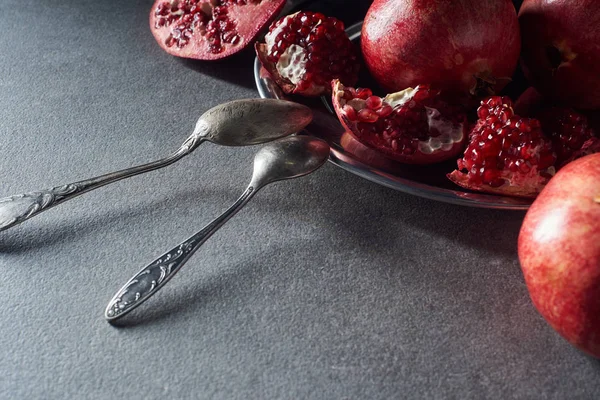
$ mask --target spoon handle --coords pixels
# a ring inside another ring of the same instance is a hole
[[[183,266],[201,245],[210,237],[226,222],[238,212],[253,196],[259,189],[251,185],[244,192],[234,204],[222,214],[198,232],[177,246],[165,253],[142,269],[127,282],[113,297],[108,304],[105,311],[105,318],[110,321],[120,318],[140,305],[163,287]]]
[[[37,215],[42,212],[76,197],[82,194],[114,182],[133,176],[161,168],[172,164],[191,152],[196,147],[203,142],[197,137],[195,142],[189,138],[176,152],[167,157],[160,160],[110,173],[96,177],[48,189],[0,198],[0,231],[8,229]]]

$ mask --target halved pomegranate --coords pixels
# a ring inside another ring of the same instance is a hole
[[[384,99],[373,95],[371,89],[346,87],[338,80],[334,80],[332,84],[333,90],[332,99],[338,118],[347,130],[360,142],[399,162],[414,164],[431,164],[454,158],[462,151],[467,140],[468,126],[465,114],[458,108],[445,103],[441,98],[439,91],[432,89],[427,85],[421,85],[388,95]]]
[[[286,0],[157,0],[152,7],[150,14],[150,25],[152,33],[160,46],[169,54],[180,57],[204,60],[214,60],[223,58],[238,52],[254,41],[259,32],[272,21],[285,5]]]
[[[343,22],[333,17],[327,17],[320,13],[306,12],[299,12],[274,21],[265,37],[266,43],[259,43],[255,45],[257,55],[262,64],[285,93],[290,94],[294,93],[306,96],[318,96],[329,93],[331,89],[330,83],[332,79],[339,79],[346,84],[351,85],[355,84],[358,78],[358,72],[360,68],[355,47],[346,34]]]
[[[507,97],[493,96],[483,101],[477,111],[479,120],[469,135],[470,141],[462,157],[458,161],[458,169],[448,174],[448,178],[460,186],[471,190],[524,197],[535,197],[555,173],[556,155],[554,151],[552,141],[543,134],[539,120],[530,118],[522,118],[514,113],[512,100]]]

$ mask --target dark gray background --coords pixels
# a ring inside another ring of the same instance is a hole
[[[172,282],[117,328],[105,322],[101,313],[114,291],[142,266],[210,221],[236,199],[249,179],[254,148],[233,149],[207,145],[171,167],[113,184],[49,211],[0,236],[0,399],[214,398],[219,399],[375,399],[408,398],[504,399],[508,398],[593,399],[600,395],[600,363],[576,350],[554,332],[534,310],[522,278],[516,254],[516,240],[523,213],[464,208],[416,198],[375,185],[328,164],[312,176],[269,186],[206,244]],[[186,62],[169,56],[156,45],[147,24],[150,1],[57,1],[3,0],[0,4],[0,197],[66,183],[155,159],[177,148],[204,110],[227,100],[257,96],[252,80],[251,51],[221,63]]]

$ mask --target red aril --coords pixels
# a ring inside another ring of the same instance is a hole
[[[331,88],[330,83],[332,79],[339,79],[346,84],[351,85],[356,83],[360,66],[358,62],[356,49],[346,34],[343,22],[333,17],[327,17],[320,13],[304,12],[298,12],[275,21],[271,26],[265,38],[266,43],[256,43],[256,49],[257,55],[263,66],[271,75],[284,92],[288,94],[294,93],[306,96],[319,96],[330,92]]]
[[[152,7],[150,14],[150,28],[158,44],[169,54],[180,57],[204,60],[212,60],[224,58],[240,51],[253,41],[259,33],[281,10],[285,4],[286,0],[157,0]]]
[[[600,142],[596,137],[596,133],[589,125],[587,118],[583,114],[579,113],[572,109],[568,108],[550,107],[539,112],[537,116],[540,120],[542,129],[547,136],[551,138],[557,157],[557,168],[561,167],[575,158],[579,158],[582,154],[587,154],[597,147],[596,142]],[[582,149],[587,141],[586,149]]]
[[[596,130],[592,128],[587,116],[568,107],[555,106],[532,87],[526,90],[517,100],[514,107],[515,113],[523,116],[532,117],[540,120],[542,130],[546,136],[552,140],[557,157],[557,168],[561,167],[567,163],[586,154],[590,154],[596,151],[600,145]]]
[[[361,44],[365,62],[375,79],[388,91],[397,91],[426,82],[440,89],[488,95],[490,91],[498,92],[511,78],[518,62],[520,47],[519,29],[516,11],[510,0],[375,0],[367,13],[362,30]]]
[[[518,254],[524,276],[533,304],[550,325],[571,343],[589,354],[600,357],[600,223],[600,154],[594,154],[579,159],[565,166],[550,181],[534,202],[525,217],[518,239]]]
[[[542,132],[540,122],[536,119],[520,117],[514,113],[512,101],[509,97],[493,96],[481,102],[478,112],[479,120],[469,135],[470,141],[462,157],[457,161],[458,169],[447,176],[454,182],[465,188],[478,191],[524,197],[535,197],[542,189],[555,172],[556,155],[551,142]]]
[[[519,17],[522,35],[522,63],[525,74],[531,83],[546,97],[557,103],[584,109],[600,109],[600,23],[600,2],[596,0],[525,0],[520,8]]]
[[[439,97],[439,91],[431,89],[429,85],[421,85],[388,95],[384,99],[373,95],[371,89],[346,87],[336,80],[333,83],[332,101],[338,117],[343,125],[360,142],[397,161],[413,164],[432,164],[456,157],[462,150],[467,139],[468,128],[465,114],[461,110],[446,103]]]

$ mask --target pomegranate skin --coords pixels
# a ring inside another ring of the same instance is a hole
[[[518,238],[518,254],[524,276],[532,301],[539,312],[556,331],[571,343],[588,354],[600,358],[600,223],[600,154],[592,154],[579,159],[565,166],[553,177],[534,202],[526,215]]]
[[[517,65],[520,51],[520,35],[516,11],[510,0],[375,0],[366,15],[362,30],[361,45],[366,64],[374,78],[388,91],[397,91],[426,82],[437,88],[457,92],[469,92],[473,94],[490,94],[488,89],[497,93],[509,81]]]
[[[525,0],[519,12],[519,19],[522,35],[522,54],[521,61],[525,75],[541,94],[557,103],[584,109],[600,109],[600,25],[600,3],[596,0]]]

